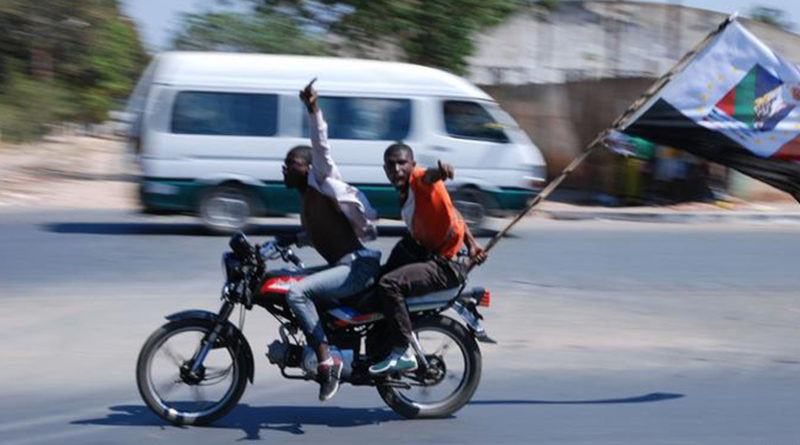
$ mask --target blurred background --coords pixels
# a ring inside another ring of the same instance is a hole
[[[53,199],[80,202],[77,180],[109,181],[105,190],[113,190],[135,200],[135,192],[125,192],[137,173],[125,159],[125,142],[133,116],[126,112],[127,98],[149,61],[162,50],[181,50],[341,56],[403,61],[439,68],[462,76],[486,90],[517,122],[545,156],[548,178],[552,178],[657,78],[730,13],[739,10],[747,27],[775,50],[794,62],[800,62],[800,36],[794,33],[800,7],[789,1],[686,1],[652,2],[541,0],[440,1],[430,2],[405,1],[133,0],[42,1],[4,0],[0,7],[0,204],[40,204]],[[631,139],[633,157],[603,152],[592,156],[562,187],[555,199],[590,205],[660,205],[686,201],[787,200],[787,195],[679,151]],[[64,191],[43,196],[36,190],[44,179],[67,181]]]
[[[125,180],[133,171],[111,157],[120,154],[132,117],[124,111],[131,90],[154,54],[167,50],[219,51],[340,56],[403,61],[439,68],[462,76],[486,90],[517,122],[543,153],[551,179],[661,74],[732,12],[739,11],[749,29],[792,62],[800,62],[800,36],[794,33],[799,6],[789,1],[688,1],[648,2],[540,0],[442,1],[435,2],[393,1],[146,0],[41,1],[5,0],[0,5],[0,141],[4,166],[25,164],[0,176],[0,202],[39,202],[25,184],[32,174],[63,178],[99,175],[101,180]],[[641,141],[630,141],[637,144],[632,158],[604,152],[594,156],[567,181],[557,199],[600,205],[657,205],[686,201],[749,200],[785,200],[787,196],[738,174],[706,163],[687,154]],[[106,138],[102,141],[74,141],[73,136]],[[39,153],[39,166],[20,156]],[[34,150],[30,145],[45,140],[51,146]],[[65,152],[56,159],[41,154],[49,151]],[[53,147],[56,139],[72,148]],[[93,162],[108,167],[92,171]],[[42,158],[59,165],[42,165]]]
[[[500,343],[483,348],[483,380],[472,402],[452,418],[408,423],[387,410],[375,390],[347,386],[330,403],[318,404],[314,386],[285,380],[263,355],[276,333],[278,323],[258,312],[249,316],[246,333],[255,354],[257,376],[239,406],[212,428],[169,428],[143,405],[134,381],[134,364],[143,342],[169,313],[195,308],[217,311],[223,275],[219,260],[229,240],[205,230],[192,215],[140,216],[142,172],[137,157],[136,85],[151,62],[171,50],[313,55],[409,62],[450,72],[480,87],[498,102],[477,121],[463,102],[435,109],[456,114],[462,154],[472,150],[474,140],[521,141],[542,153],[543,179],[552,179],[649,86],[728,15],[738,10],[746,27],[793,63],[800,61],[800,2],[793,0],[574,1],[537,0],[0,0],[0,359],[0,444],[199,444],[265,439],[265,443],[353,443],[353,438],[387,444],[408,442],[409,433],[439,443],[726,443],[797,443],[798,344],[800,208],[789,196],[732,171],[642,139],[618,138],[616,150],[597,150],[542,207],[544,212],[522,220],[470,277],[470,284],[490,288],[494,299],[484,321],[488,333]],[[280,94],[297,131],[290,144],[278,138],[240,138],[243,132],[275,131],[227,111],[202,94],[184,100],[186,135],[160,130],[163,142],[179,141],[189,151],[199,136],[219,143],[220,155],[207,151],[202,157],[219,160],[239,139],[249,139],[257,160],[262,139],[273,144],[271,193],[286,204],[298,198],[279,181],[284,152],[301,141],[302,108],[295,91],[317,74],[320,91],[334,84],[324,71],[341,61],[328,60],[318,73],[296,79]],[[191,60],[213,72],[247,68],[252,80],[269,57],[204,55]],[[248,232],[255,243],[298,230],[298,218],[270,217]],[[387,256],[405,229],[401,222],[381,220],[379,238],[370,245]],[[398,203],[378,164],[386,140],[381,140],[373,161],[357,160],[376,175],[372,185],[386,188],[386,203]],[[149,190],[164,197],[181,185],[169,171]],[[310,265],[324,261],[311,247],[297,253]],[[390,98],[373,109],[409,114]],[[482,243],[509,221],[505,218],[478,235]],[[221,116],[237,135],[204,124]],[[335,140],[335,158],[344,165],[344,140]],[[254,94],[241,94],[228,102],[247,105]],[[368,143],[350,134],[354,154]],[[456,82],[442,73],[420,68],[417,72]],[[484,143],[490,161],[503,157]],[[440,156],[458,165],[454,150]],[[188,171],[202,162],[184,158]],[[519,180],[534,171],[516,168]],[[234,202],[230,196],[217,195],[221,204]],[[498,170],[481,164],[487,175]]]

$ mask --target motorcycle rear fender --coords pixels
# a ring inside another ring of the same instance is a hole
[[[484,329],[481,322],[483,318],[477,308],[483,297],[485,289],[480,287],[476,287],[467,292],[463,292],[453,304],[453,308],[461,317],[468,326],[470,331],[477,340],[484,343],[498,343],[490,338]]]
[[[477,287],[463,293],[460,287],[455,287],[431,293],[421,296],[407,298],[406,303],[410,313],[430,311],[430,310],[441,311],[451,306],[459,314],[473,335],[478,341],[486,343],[497,343],[486,334],[481,322],[482,317],[478,312],[476,307],[481,300],[485,289]]]
[[[249,380],[252,384],[254,380],[254,360],[251,348],[245,337],[239,329],[229,321],[225,321],[224,334],[225,338],[233,338],[241,348],[242,352],[245,356],[248,367],[246,371]],[[217,321],[217,314],[209,311],[201,310],[186,310],[169,315],[165,317],[168,321],[173,321],[189,319],[200,319],[212,321]]]
[[[446,289],[419,296],[409,297],[405,299],[409,312],[418,312],[445,308],[449,306],[452,300],[459,295],[460,287],[456,287],[452,288]]]

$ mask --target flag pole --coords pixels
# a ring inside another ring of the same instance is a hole
[[[535,197],[527,207],[520,212],[499,232],[492,237],[485,247],[487,254],[510,230],[516,224],[535,207],[543,201],[600,145],[611,131],[620,128],[624,122],[640,109],[664,87],[669,80],[685,68],[709,42],[726,28],[731,23],[736,20],[738,13],[734,13],[729,16],[715,29],[689,51],[666,73],[659,78],[636,100],[618,117],[614,120],[610,127],[603,130],[587,145],[583,153],[571,161],[569,165]],[[471,263],[467,272],[472,270],[477,264]]]

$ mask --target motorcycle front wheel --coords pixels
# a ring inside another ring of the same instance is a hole
[[[137,385],[142,398],[150,409],[161,418],[176,425],[205,425],[223,416],[236,406],[246,387],[247,379],[247,363],[244,354],[239,353],[237,341],[220,338],[211,349],[196,373],[191,373],[192,359],[200,349],[203,337],[214,328],[214,321],[202,319],[184,319],[170,322],[157,329],[147,340],[141,350],[137,364]]]
[[[434,418],[447,417],[462,408],[471,398],[479,384],[481,372],[481,352],[475,340],[466,328],[451,318],[440,316],[413,321],[413,327],[431,368],[427,370],[418,369],[417,371],[387,377],[385,383],[377,385],[379,393],[388,406],[401,415],[407,418]]]

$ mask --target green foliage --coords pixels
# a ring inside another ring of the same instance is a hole
[[[101,23],[92,37],[92,45],[94,49],[86,58],[85,76],[89,79],[80,95],[82,108],[81,121],[99,122],[105,119],[107,113],[116,103],[125,99],[132,88],[146,63],[147,59],[134,26],[129,20],[114,16],[108,18]]]
[[[207,14],[184,14],[183,28],[174,39],[173,48],[183,50],[251,52],[283,54],[298,54],[317,55],[326,54],[325,46],[322,42],[306,35],[292,18],[287,15],[259,13],[254,14],[232,13],[211,13]]]
[[[70,118],[74,112],[74,106],[72,102],[72,96],[68,90],[54,80],[50,79],[38,79],[24,75],[9,69],[3,91],[0,95],[0,129],[4,141],[17,142],[34,139],[45,133],[48,124],[61,121]]]
[[[499,23],[519,6],[519,0],[322,0],[318,2],[307,2],[300,0],[260,0],[258,10],[273,14],[288,13],[305,23],[310,23],[322,29],[329,29],[345,37],[353,48],[365,54],[384,45],[397,45],[403,50],[406,61],[445,69],[461,74],[466,73],[467,59],[474,51],[474,38],[476,33],[488,27]],[[327,6],[327,10],[320,10],[319,4]],[[336,20],[330,21],[330,16],[335,16]]]
[[[117,0],[36,0],[0,0],[0,126],[4,131],[4,138],[31,138],[41,135],[47,124],[65,120],[87,123],[102,121],[113,106],[124,99],[148,61],[134,24],[120,13]]]
[[[757,21],[773,26],[789,31],[794,27],[787,17],[786,11],[776,8],[761,6],[757,6],[752,8],[749,14],[751,19]]]
[[[561,0],[535,0],[535,4],[544,9],[548,11],[556,11],[561,5]]]

